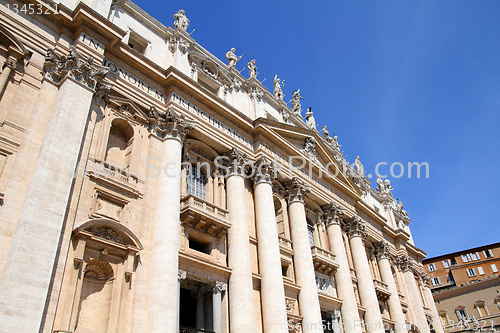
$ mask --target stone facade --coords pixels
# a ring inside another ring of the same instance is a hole
[[[426,297],[429,287],[422,281],[424,252],[415,247],[409,228],[410,218],[393,197],[387,180],[373,190],[358,157],[353,167],[344,158],[336,137],[331,138],[325,126],[320,135],[310,109],[307,122],[301,117],[299,88],[292,109],[283,100],[276,78],[273,94],[258,81],[255,60],[248,65],[250,79],[234,69],[239,59],[231,49],[227,64],[201,48],[189,34],[189,13],[176,12],[174,28],[162,25],[128,0],[40,2],[29,0],[20,3],[9,0],[0,6],[0,163],[0,332],[289,332],[356,332],[411,331],[443,333],[439,321],[429,327],[437,316],[436,308]],[[35,8],[42,3],[42,15],[18,10],[23,4]],[[303,168],[286,163],[290,157],[303,162]]]

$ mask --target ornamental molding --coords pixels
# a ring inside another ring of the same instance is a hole
[[[187,278],[187,271],[182,270],[178,270],[178,280],[179,282]]]
[[[413,261],[409,255],[405,254],[406,255],[399,256],[397,260],[398,264],[399,267],[402,272],[411,272],[413,268]]]
[[[223,282],[219,281],[216,281],[214,284],[212,289],[213,293],[221,293],[226,291],[227,289],[227,284]]]
[[[322,206],[323,213],[324,212],[323,216],[323,220],[328,227],[331,224],[336,224],[341,225],[342,221],[342,216],[346,213],[345,209],[342,208],[337,204],[333,202],[323,207]]]
[[[365,222],[358,216],[354,216],[354,217],[348,219],[344,219],[343,222],[343,228],[347,235],[351,238],[359,236],[360,237],[364,240],[368,235]]]
[[[128,245],[128,242],[122,237],[114,230],[110,227],[93,227],[88,229],[88,233],[89,232],[95,236],[110,241],[120,244],[124,245]]]
[[[431,288],[431,278],[429,274],[425,273],[424,272],[421,276],[422,281],[426,287]]]
[[[310,187],[305,185],[303,182],[299,181],[299,179],[295,177],[293,177],[291,181],[285,186],[286,188],[286,193],[287,199],[289,203],[290,204],[296,201],[300,201],[300,202],[304,203],[304,201],[310,191]]]
[[[98,96],[102,97],[108,93],[111,87],[104,83],[104,79],[109,70],[108,68],[100,65],[95,62],[94,58],[91,57],[84,59],[73,46],[70,46],[67,56],[58,56],[53,49],[48,49],[45,58],[42,71],[44,78],[48,79],[59,85],[67,78],[71,78],[89,88],[95,91]]]
[[[11,70],[15,69],[16,65],[17,65],[18,59],[15,57],[11,55],[4,61],[2,68],[2,70],[7,67],[8,68],[12,69]]]
[[[378,261],[379,260],[386,259],[390,259],[390,247],[388,242],[384,240],[383,240],[375,244],[374,245],[374,254]]]
[[[305,140],[303,148],[304,153],[312,160],[315,160],[316,158],[316,140],[312,137],[306,137]]]
[[[176,113],[172,107],[167,108],[167,112],[160,112],[154,106],[150,108],[149,115],[149,129],[151,133],[162,139],[177,139],[182,143],[184,142],[189,131],[195,128],[196,123],[187,121],[184,115]]]

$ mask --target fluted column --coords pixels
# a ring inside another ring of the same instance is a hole
[[[9,56],[3,65],[2,71],[0,75],[0,96],[1,96],[5,89],[8,80],[11,74],[12,70],[14,70],[16,66],[18,59],[12,56]]]
[[[294,254],[294,263],[297,283],[301,288],[299,295],[299,305],[300,313],[303,318],[302,324],[303,332],[322,332],[322,321],[314,270],[312,259],[311,248],[309,241],[304,203],[305,196],[310,190],[294,177],[291,182],[287,187],[288,206],[292,243]]]
[[[157,202],[154,232],[154,240],[152,248],[152,263],[149,316],[150,326],[148,332],[178,332],[179,320],[179,307],[178,260],[180,225],[180,195],[181,173],[181,160],[183,143],[189,130],[194,129],[194,124],[186,121],[183,115],[176,113],[171,106],[166,112],[157,111],[153,106],[150,111],[149,117],[151,135],[161,141],[162,146],[160,172],[156,180],[157,184]]]
[[[264,332],[288,332],[284,289],[277,226],[275,214],[272,184],[272,180],[273,168],[267,160],[264,158],[256,163],[254,182],[254,189],[258,247],[258,254],[261,279],[261,298]]]
[[[431,310],[433,315],[433,322],[432,324],[436,333],[444,333],[444,331],[436,306],[432,293],[430,286],[431,286],[431,279],[429,275],[430,274],[424,273],[421,277],[424,284],[424,295],[428,306]]]
[[[97,92],[108,70],[96,64],[92,59],[80,57],[74,48],[70,47],[68,56],[59,57],[52,52],[46,59],[43,70],[46,80],[57,86],[59,90],[53,108],[50,121],[38,155],[34,172],[30,177],[26,198],[22,206],[0,280],[0,316],[1,330],[7,332],[38,332],[44,315],[47,298],[59,250],[64,250],[68,244],[62,244],[62,234],[67,231],[65,217],[71,194],[74,173],[83,144],[89,112],[93,97]]]
[[[409,305],[414,321],[415,322],[411,324],[417,324],[420,332],[425,333],[430,333],[427,323],[427,319],[423,308],[423,304],[413,271],[413,265],[412,260],[407,254],[398,258],[399,267],[403,273],[404,278],[407,289],[409,301]]]
[[[362,332],[360,325],[354,325],[360,322],[359,314],[347,255],[343,239],[341,225],[341,216],[346,212],[333,203],[323,208],[324,214],[324,220],[326,225],[330,249],[336,256],[336,260],[339,266],[335,274],[335,278],[338,296],[342,301],[341,314],[345,333],[358,333]]]
[[[387,284],[391,295],[388,300],[389,311],[391,318],[395,323],[395,333],[406,333],[407,331],[405,321],[405,316],[402,309],[396,284],[392,273],[391,264],[389,257],[389,245],[385,240],[375,245],[375,254],[377,258],[381,277],[383,282]]]
[[[223,329],[222,312],[222,293],[226,291],[227,287],[227,284],[222,282],[216,282],[212,290],[213,314],[213,331],[216,333],[222,333]]]
[[[350,245],[358,283],[359,293],[362,305],[366,308],[365,318],[366,330],[369,333],[384,333],[382,318],[376,293],[374,286],[369,264],[366,253],[365,247],[363,242],[367,235],[366,227],[362,220],[357,216],[344,221],[345,229],[349,236]]]
[[[249,236],[247,216],[247,206],[244,174],[245,170],[245,166],[249,166],[251,162],[247,159],[246,154],[242,154],[233,148],[229,153],[226,159],[228,171],[226,183],[227,195],[227,209],[229,212],[229,220],[232,225],[228,232],[228,263],[232,271],[229,282],[230,331],[233,332],[251,333],[256,331],[254,315],[253,284],[252,278],[251,259],[249,244]]]

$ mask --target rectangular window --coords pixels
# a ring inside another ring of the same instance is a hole
[[[468,254],[464,255],[461,255],[462,262],[465,263],[470,261],[470,255]]]
[[[432,282],[434,286],[439,285],[441,284],[440,279],[439,277],[435,277],[437,278],[433,278],[432,281]]]
[[[489,249],[484,251],[483,250],[483,254],[485,258],[492,258],[493,256],[493,254],[491,250]]]
[[[433,264],[429,264],[428,267],[429,272],[433,272],[436,271],[436,267],[434,263]]]
[[[480,260],[480,257],[478,252],[474,252],[476,253],[470,253],[470,256],[472,260]]]
[[[483,268],[481,267],[477,267],[478,271],[478,272],[480,275],[484,275],[485,274]]]
[[[498,271],[496,264],[491,264],[491,266],[493,273],[497,273]]]
[[[443,262],[442,260],[443,268],[449,268],[451,264],[450,260],[444,260]]]
[[[464,309],[456,310],[456,313],[459,320],[467,320],[468,318],[467,313],[465,307]]]
[[[469,268],[468,270],[467,268],[467,273],[469,277],[476,276],[475,269],[473,268]]]

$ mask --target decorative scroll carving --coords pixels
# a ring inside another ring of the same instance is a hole
[[[399,259],[397,260],[399,268],[404,272],[411,271],[413,267],[413,262],[410,256],[406,255],[403,255],[397,258]]]
[[[88,229],[89,232],[98,237],[121,244],[126,245],[128,245],[128,242],[124,239],[115,231],[112,228],[108,227],[95,227]]]
[[[297,300],[293,298],[290,298],[286,297],[285,300],[286,307],[287,313],[292,314],[297,314],[298,312],[297,304]]]
[[[11,69],[15,69],[16,65],[17,65],[18,59],[12,56],[9,56],[5,61],[2,67],[3,70],[6,66],[7,67]]]
[[[212,292],[215,293],[221,293],[226,291],[227,289],[227,284],[223,282],[217,281],[214,285],[212,289]]]
[[[304,202],[305,199],[310,191],[310,187],[305,185],[304,184],[303,182],[299,181],[299,179],[295,177],[293,177],[290,183],[286,184],[286,193],[289,204],[295,201],[299,201]]]
[[[258,87],[254,86],[251,86],[249,90],[249,96],[251,100],[256,100],[257,102],[261,102],[263,94],[263,93]]]
[[[173,138],[178,140],[182,142],[185,140],[187,133],[195,127],[195,123],[191,122],[185,120],[185,116],[182,114],[177,114],[172,107],[169,107],[165,113],[159,112],[154,106],[150,108],[149,115],[149,128],[151,132],[161,138]]]
[[[312,137],[306,137],[305,139],[304,148],[303,148],[305,153],[312,159],[315,159],[316,157],[316,142],[314,138]]]
[[[254,175],[253,180],[255,185],[261,182],[266,182],[271,183],[274,177],[274,168],[270,161],[265,157],[261,157],[255,164]]]
[[[187,278],[187,272],[183,270],[178,270],[178,280],[179,282]]]
[[[421,278],[425,286],[431,288],[431,278],[429,274],[425,273],[424,272],[421,276]]]
[[[170,37],[168,40],[168,49],[173,55],[178,47],[179,50],[183,55],[186,54],[191,44],[185,39],[181,37]]]
[[[389,259],[390,255],[389,249],[390,250],[389,244],[387,241],[383,240],[382,241],[374,245],[375,250],[374,253],[375,257],[376,255],[377,260],[385,259]]]
[[[71,46],[67,56],[58,56],[52,49],[48,49],[43,66],[43,71],[44,77],[51,80],[57,84],[60,84],[66,77],[70,77],[79,82],[94,90],[99,91],[102,96],[103,91],[109,90],[108,86],[103,83],[105,77],[108,71],[108,68],[97,64],[92,57],[84,60],[73,46]]]
[[[331,224],[341,224],[342,220],[341,216],[345,214],[345,210],[336,204],[336,203],[333,202],[323,207],[322,208],[324,212],[323,216],[326,226],[330,225]]]
[[[348,235],[351,238],[357,236],[361,237],[363,239],[367,237],[368,233],[366,229],[366,225],[365,224],[359,216],[355,216],[349,219],[345,220],[344,221],[344,230]]]
[[[248,157],[246,153],[242,153],[236,148],[232,148],[225,156],[223,161],[225,167],[229,168],[229,172],[226,176],[236,173],[237,174],[244,174],[248,167],[252,167],[252,161]]]

